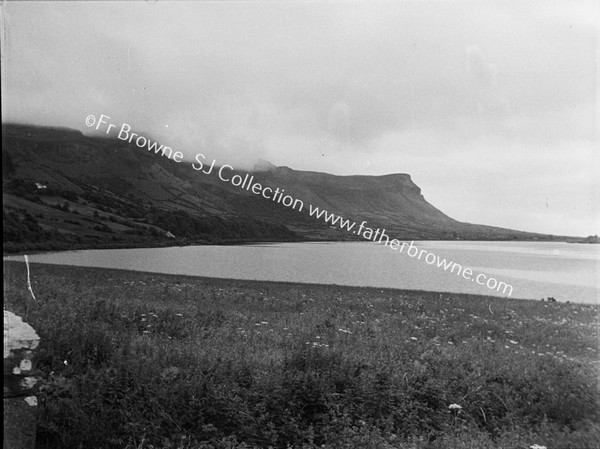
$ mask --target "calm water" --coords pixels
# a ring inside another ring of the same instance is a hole
[[[234,246],[210,246],[109,250],[90,250],[43,254],[30,256],[30,261],[58,264],[125,269],[152,272],[228,278],[285,281],[361,286],[390,287],[394,288],[475,293],[503,296],[502,292],[498,292],[437,267],[437,262],[433,265],[382,246],[367,242],[338,243],[293,243]],[[526,242],[477,242],[437,241],[416,243],[417,247],[473,270],[473,277],[481,273],[513,286],[512,297],[538,299],[551,296],[560,301],[600,302],[600,246],[579,244]],[[23,260],[23,256],[13,256],[6,259]]]

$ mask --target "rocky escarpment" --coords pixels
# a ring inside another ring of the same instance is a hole
[[[38,249],[161,244],[217,243],[252,241],[285,241],[303,239],[351,239],[356,237],[309,215],[306,211],[293,210],[221,179],[216,168],[209,174],[202,174],[193,168],[193,160],[178,162],[115,138],[85,136],[78,131],[20,125],[3,125],[4,245],[31,243]],[[251,174],[256,182],[284,190],[293,198],[353,221],[366,220],[370,226],[384,228],[399,239],[470,239],[474,240],[535,239],[539,240],[553,238],[548,236],[458,222],[446,215],[427,201],[420,187],[413,182],[409,174],[392,174],[381,176],[341,176],[274,166],[263,160]],[[56,241],[56,248],[44,248],[41,242]]]

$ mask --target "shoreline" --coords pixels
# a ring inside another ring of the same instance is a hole
[[[238,240],[215,242],[200,241],[188,242],[165,241],[147,242],[139,242],[139,245],[132,242],[127,242],[111,244],[85,244],[77,245],[67,248],[40,249],[8,251],[3,248],[3,257],[28,254],[41,254],[59,252],[86,250],[133,249],[154,248],[184,247],[193,246],[225,246],[263,244],[298,243],[340,243],[344,242],[353,243],[357,242],[376,243],[367,239],[356,237],[354,238],[325,238],[321,239],[309,238],[305,238],[290,240]],[[457,239],[453,240],[424,238],[420,239],[396,239],[400,241],[445,242],[518,242],[584,244],[589,245],[600,244],[600,240],[595,241],[591,241],[584,237],[563,237],[554,239]],[[9,245],[13,242],[4,242]]]
[[[407,447],[418,439],[434,436],[445,447],[513,448],[564,441],[559,447],[595,448],[598,427],[592,424],[600,414],[597,384],[598,353],[597,327],[598,305],[555,303],[467,294],[267,281],[250,281],[152,273],[105,268],[77,267],[35,263],[29,266],[32,295],[24,262],[5,261],[5,309],[23,317],[41,337],[39,364],[43,391],[38,395],[42,412],[36,438],[48,448],[109,447],[118,439],[121,447],[133,447],[132,428],[158,448],[167,438],[171,447],[236,447],[324,447],[304,444],[315,439],[345,443],[328,447]],[[218,445],[227,439],[238,445]],[[452,407],[460,407],[461,414],[451,412]],[[498,396],[511,410],[499,405]]]
[[[111,273],[123,276],[151,278],[155,280],[171,280],[173,284],[193,281],[213,287],[229,287],[258,289],[270,286],[275,289],[279,289],[334,290],[352,292],[359,292],[369,295],[384,294],[438,298],[451,298],[465,300],[482,300],[515,302],[519,304],[524,302],[570,306],[585,306],[596,307],[600,305],[595,303],[571,301],[561,301],[551,302],[530,298],[523,298],[440,291],[404,289],[386,287],[364,286],[354,286],[339,284],[328,284],[265,280],[255,280],[174,274],[114,268],[78,266],[77,265],[55,264],[36,262],[30,262],[30,267],[42,267],[45,271],[78,270],[93,272],[97,274],[98,270],[107,274]],[[25,264],[25,261],[3,260],[5,275],[8,266],[16,264]]]

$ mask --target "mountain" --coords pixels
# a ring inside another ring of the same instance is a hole
[[[176,161],[163,152],[140,147],[115,138],[91,137],[70,129],[3,124],[3,212],[5,252],[30,250],[187,244],[198,243],[234,243],[255,241],[334,240],[360,239],[356,235],[310,215],[310,209],[315,207],[359,223],[364,220],[370,228],[384,228],[392,239],[553,239],[549,236],[459,222],[449,217],[427,202],[409,174],[393,174],[382,176],[342,176],[277,167],[262,160],[251,172],[243,171],[218,163],[210,169],[212,161],[203,161],[202,171],[198,161]],[[279,201],[273,199],[275,190],[280,192]],[[293,199],[295,207],[283,205]],[[240,186],[242,178],[251,182]],[[272,188],[268,195],[262,190]]]

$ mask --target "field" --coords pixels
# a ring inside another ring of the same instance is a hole
[[[567,449],[597,448],[600,440],[598,306],[567,304],[455,294],[349,287],[208,279],[111,270],[31,264],[31,279],[35,302],[27,290],[25,264],[5,261],[5,308],[22,316],[43,338],[37,362],[43,378],[39,392],[38,443],[44,448],[363,448],[367,449],[466,448],[529,448],[535,445]]]

